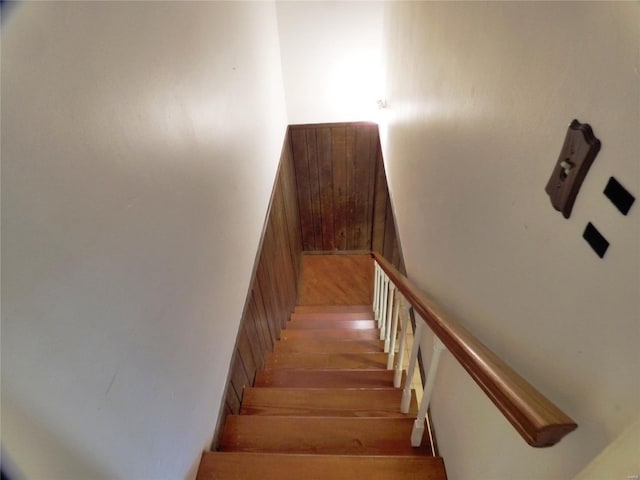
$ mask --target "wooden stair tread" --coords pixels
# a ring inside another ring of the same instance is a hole
[[[323,313],[317,312],[315,313],[292,313],[290,319],[291,320],[299,320],[303,321],[310,320],[322,320],[326,321],[339,320],[373,320],[373,316],[367,312],[335,312]]]
[[[241,451],[281,453],[348,454],[373,455],[431,455],[430,445],[424,441],[422,447],[412,448],[410,440],[414,419],[410,418],[381,418],[268,416],[230,415],[227,419],[219,447],[220,451]]]
[[[315,455],[293,454],[274,454],[227,452],[204,452],[197,475],[197,480],[353,480],[361,479],[374,480],[446,480],[444,465],[441,457],[419,456],[401,457],[379,456]]]
[[[372,305],[299,305],[294,308],[294,313],[363,313],[368,314],[373,319],[373,314]]]
[[[370,353],[337,353],[333,354],[319,353],[272,353],[268,354],[266,359],[265,368],[304,368],[327,369],[355,369],[359,368],[372,369],[386,369],[387,363],[387,355],[382,352]]]
[[[370,339],[379,339],[380,333],[379,329],[375,328],[363,329],[327,329],[287,329],[281,331],[281,340],[286,340],[290,341],[297,340],[329,340],[338,342],[340,341]]]
[[[377,322],[373,320],[337,320],[315,319],[305,319],[301,320],[290,320],[286,325],[286,330],[297,329],[351,329],[356,330],[377,328]]]
[[[376,338],[372,339],[348,340],[342,341],[315,339],[279,340],[276,344],[273,351],[277,353],[349,353],[372,352],[379,352],[383,350],[384,346],[384,342]]]
[[[416,415],[418,409],[415,394],[412,390],[412,399],[409,414],[400,413],[400,406],[402,395],[402,389],[387,388],[371,389],[319,388],[244,388],[242,407],[240,413],[244,415],[295,416],[305,416],[386,417],[394,417],[405,418]]]
[[[296,369],[279,368],[275,369],[264,369],[257,372],[254,387],[295,387],[300,388],[313,387],[370,388],[393,387],[394,370],[369,369]]]

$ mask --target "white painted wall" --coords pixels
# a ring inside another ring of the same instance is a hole
[[[576,420],[580,427],[552,449],[529,448],[451,357],[445,354],[435,391],[433,412],[438,440],[451,480],[484,479],[564,479],[573,477],[638,415],[640,402],[640,298],[640,205],[638,201],[624,218],[601,192],[612,175],[639,198],[640,109],[639,5],[635,3],[481,3],[393,2],[385,10],[385,42],[388,124],[383,130],[383,148],[409,276],[489,346]],[[591,124],[604,145],[583,185],[570,220],[552,209],[544,188],[560,150],[569,123],[574,118]],[[599,259],[581,237],[590,220],[612,244],[604,259]]]
[[[313,1],[295,2],[277,1],[277,11],[280,39],[282,65],[289,123],[293,124],[373,120],[377,112],[376,101],[383,91],[381,72],[381,51],[383,2],[359,1]]]
[[[598,480],[610,478],[618,478],[626,480],[637,480],[640,476],[640,415],[619,436],[582,471],[573,480]]]
[[[193,476],[202,450],[209,447],[285,131],[286,117],[274,3],[216,2],[22,2],[2,25],[2,449],[29,479],[175,479]]]

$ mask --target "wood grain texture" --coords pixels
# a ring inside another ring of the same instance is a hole
[[[351,313],[367,314],[365,318],[369,318],[373,319],[373,315],[372,306],[367,304],[368,305],[299,305],[294,308],[294,313]]]
[[[369,329],[377,327],[377,322],[373,320],[339,320],[313,317],[305,319],[295,319],[290,321],[287,325],[287,330],[298,329],[361,329]]]
[[[296,174],[302,242],[305,251],[342,251],[353,250],[378,251],[399,267],[398,258],[392,258],[394,251],[400,251],[395,223],[389,196],[377,124],[363,122],[290,126],[290,139]]]
[[[337,354],[299,353],[272,353],[267,356],[265,367],[267,369],[282,368],[304,368],[327,369],[379,369],[386,370],[387,360],[387,354],[377,352],[375,353],[341,353]]]
[[[334,255],[344,268],[327,271],[317,268],[315,278],[308,274],[306,283],[298,288],[299,280],[303,274],[302,253],[322,251],[378,251],[403,272],[405,272],[388,190],[377,125],[370,122],[289,126],[287,132],[239,330],[236,347],[230,365],[229,380],[214,439],[214,448],[226,414],[237,413],[244,388],[252,383],[257,371],[265,365],[266,357],[273,349],[281,335],[281,329],[348,328],[373,328],[372,322],[352,322],[347,324],[345,319],[335,322],[324,317],[288,322],[297,298],[301,306],[340,305],[370,305],[372,300],[373,268],[368,256]],[[319,266],[321,259],[307,261]],[[370,263],[364,269],[357,263]]]
[[[307,312],[299,313],[294,311],[290,318],[291,321],[304,322],[312,321],[313,320],[324,321],[328,323],[335,321],[373,320],[373,314],[369,311],[350,311],[341,313],[339,312],[332,312],[328,311],[322,312]]]
[[[342,369],[338,370],[326,369],[295,369],[276,368],[257,371],[254,387],[297,387],[301,388],[328,387],[353,388],[377,388],[392,387],[394,371],[390,370],[368,369]]]
[[[374,254],[376,260],[419,315],[423,318],[430,328],[524,439],[530,445],[536,447],[544,447],[553,445],[558,442],[567,434],[577,428],[577,424],[567,415],[531,385],[494,353],[448,315],[442,309],[380,255]]]
[[[303,255],[302,262],[302,279],[299,296],[298,305],[354,305],[371,304],[373,297],[373,263],[370,255]]]
[[[221,427],[224,423],[226,415],[239,412],[243,389],[252,385],[257,371],[264,366],[267,354],[271,352],[280,335],[280,330],[286,325],[295,305],[300,274],[302,249],[296,182],[290,141],[287,133],[274,185],[249,289],[238,333],[236,348],[233,354],[225,396],[225,402],[221,410],[214,440],[214,449],[219,439]]]
[[[400,412],[402,390],[393,388],[367,389],[313,388],[249,388],[244,391],[241,412],[244,415],[297,416],[366,417],[385,417],[408,418],[417,414],[417,402],[413,390],[409,413],[405,414]]]
[[[407,457],[377,456],[320,455],[298,454],[274,454],[235,452],[205,452],[202,457],[196,480],[353,480],[357,479],[378,480],[447,480],[444,465],[441,457],[429,457],[411,456]]]
[[[402,418],[394,418],[380,417],[376,418],[340,417],[236,415],[228,416],[220,446],[220,451],[237,451],[281,453],[303,453],[357,455],[429,455],[431,451],[427,441],[420,447],[412,447],[410,440],[414,419],[408,417]]]
[[[379,329],[375,328],[365,329],[346,329],[342,328],[336,329],[328,329],[289,329],[281,331],[281,340],[289,341],[302,340],[318,340],[327,341],[329,340],[337,342],[356,340],[375,339],[379,339],[380,334]]]
[[[310,339],[282,340],[278,342],[274,348],[274,353],[351,353],[380,352],[384,347],[384,342],[377,338],[367,339],[336,341],[333,339]]]

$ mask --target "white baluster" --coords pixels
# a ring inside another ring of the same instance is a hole
[[[393,320],[393,316],[395,309],[395,304],[394,300],[396,289],[395,284],[389,281],[389,297],[388,301],[386,319],[385,330],[385,334],[384,353],[389,353],[391,336],[391,325]]]
[[[388,354],[389,352],[387,367],[388,370],[392,370],[394,367],[394,362],[396,341],[398,326],[398,321],[400,306],[404,298],[398,289],[396,290],[395,297],[394,307],[391,319],[391,331],[389,337],[389,345]]]
[[[400,298],[400,310],[399,315],[402,320],[401,327],[399,350],[399,355],[395,369],[394,380],[394,387],[398,389],[401,385],[401,381],[407,337],[407,330],[409,323],[409,305],[406,299],[402,295]]]
[[[373,304],[372,308],[374,313],[374,320],[377,320],[378,316],[378,306],[379,284],[379,267],[376,261],[374,259],[374,287]]]
[[[416,328],[414,335],[412,349],[410,354],[409,361],[402,398],[401,407],[401,412],[407,414],[409,410],[411,398],[412,382],[417,362],[420,343],[424,329],[424,322],[418,318],[416,320]]]
[[[378,323],[378,328],[382,328],[383,317],[384,311],[384,305],[385,295],[384,290],[386,273],[379,266],[379,284],[378,305],[378,309],[377,307],[378,315],[377,319]]]
[[[419,411],[415,421],[411,436],[411,443],[414,448],[420,446],[424,432],[425,426],[425,419],[433,391],[437,374],[437,371],[441,353],[447,348],[444,345],[438,337],[434,337],[433,350],[431,361],[429,368]]]
[[[388,298],[389,288],[389,280],[386,274],[383,271],[382,294],[382,298],[380,314],[380,321],[379,325],[380,331],[380,340],[384,340],[386,333],[386,318]]]

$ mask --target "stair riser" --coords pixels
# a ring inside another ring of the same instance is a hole
[[[296,340],[292,341],[284,340],[277,342],[274,348],[274,353],[352,353],[381,352],[384,347],[384,342],[376,339],[368,339],[370,340],[344,341],[339,342],[328,340]]]
[[[372,305],[352,305],[354,306],[346,305],[332,305],[324,306],[318,305],[320,306],[296,306],[294,312],[298,314],[321,313],[355,313],[367,315],[368,317],[373,318]]]
[[[290,320],[321,320],[325,321],[350,320],[373,320],[373,315],[366,313],[350,312],[352,313],[292,313]]]
[[[204,452],[196,480],[301,480],[357,480],[361,479],[372,480],[446,480],[444,465],[441,457],[393,457],[383,456],[371,457],[363,456],[297,455],[221,452]]]
[[[370,320],[332,320],[310,319],[308,320],[291,320],[286,325],[286,330],[297,329],[341,329],[360,330],[377,328],[377,322]]]
[[[261,370],[256,374],[255,387],[269,387],[322,388],[326,387],[349,388],[384,388],[393,387],[393,380],[394,372],[389,370],[320,370],[288,369]]]
[[[315,388],[298,389],[284,388],[245,388],[243,395],[241,414],[252,415],[287,416],[319,416],[342,417],[389,417],[406,418],[417,413],[417,406],[415,395],[412,390],[412,400],[409,414],[400,413],[400,406],[402,394],[401,389],[345,389],[327,388],[323,389]]]
[[[410,418],[340,418],[245,416],[233,415],[228,417],[220,446],[220,451],[236,451],[274,453],[303,453],[326,454],[361,455],[427,455],[431,452],[428,444],[418,448],[411,447],[410,438],[414,420]]]
[[[342,341],[357,340],[378,340],[380,334],[378,329],[374,328],[372,329],[353,330],[349,329],[289,329],[281,331],[281,340],[286,340],[290,341],[299,340],[311,340],[334,341],[338,342]]]
[[[266,360],[265,368],[304,368],[327,369],[381,369],[386,370],[387,360],[387,355],[379,352],[377,353],[367,353],[353,354],[349,353],[337,354],[280,353],[282,354],[270,353]]]

